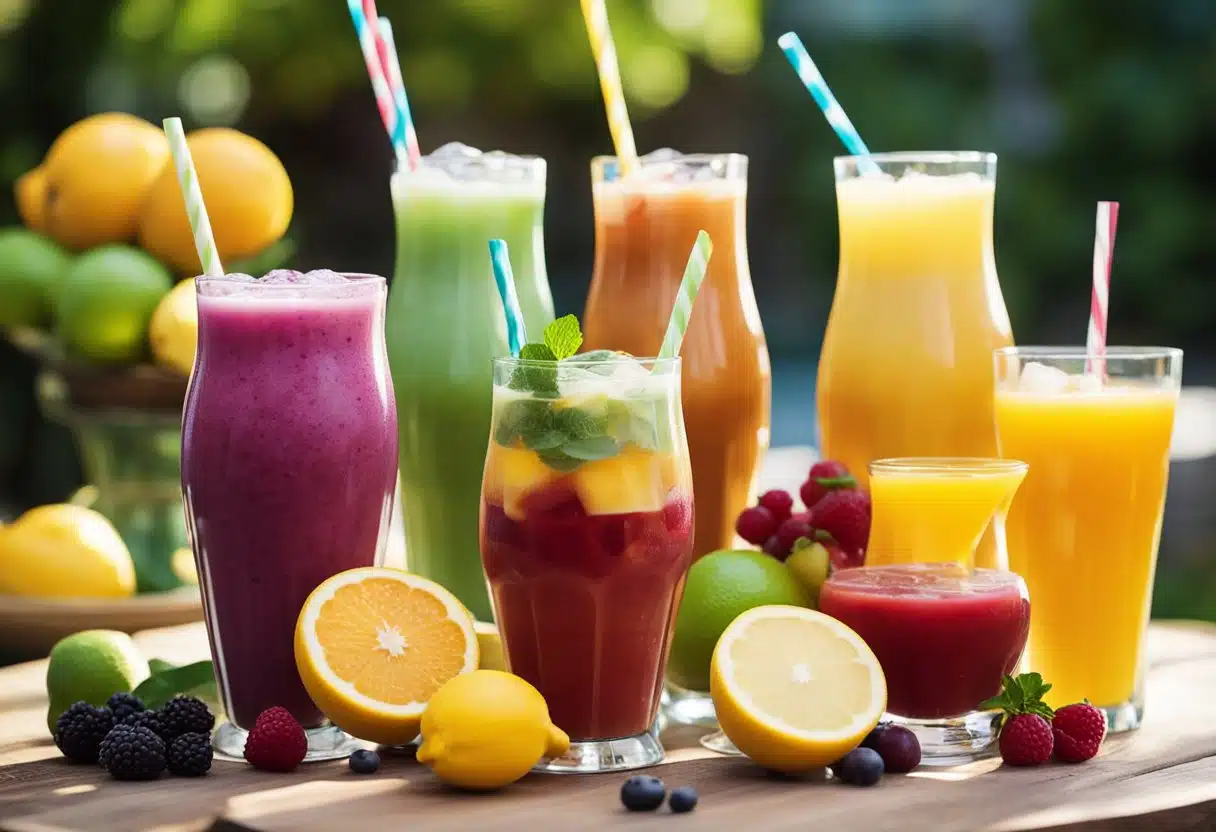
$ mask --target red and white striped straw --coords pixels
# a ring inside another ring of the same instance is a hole
[[[390,139],[397,145],[400,130],[398,124],[398,113],[382,62],[378,53],[375,17],[368,19],[359,0],[346,0],[351,15],[381,118]],[[404,142],[401,141],[400,156],[405,156]]]
[[[1106,350],[1110,279],[1118,215],[1119,202],[1100,201],[1097,206],[1093,266],[1091,306],[1087,337],[1087,372],[1093,372],[1101,376],[1105,375],[1105,354]]]

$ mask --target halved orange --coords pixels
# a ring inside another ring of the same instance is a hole
[[[392,567],[367,567],[345,571],[323,582],[307,599],[298,618],[295,636],[295,659],[302,682],[316,705],[335,725],[358,738],[387,745],[405,744],[417,736],[423,711],[431,695],[449,679],[479,667],[479,644],[470,613],[452,594],[434,582]]]

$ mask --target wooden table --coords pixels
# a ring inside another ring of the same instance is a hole
[[[804,829],[919,832],[1014,832],[1018,830],[1149,831],[1216,830],[1216,731],[1211,692],[1216,689],[1216,627],[1199,624],[1154,624],[1150,636],[1149,712],[1141,731],[1109,740],[1099,758],[1080,766],[1050,765],[1034,769],[1002,769],[995,759],[965,767],[886,777],[876,788],[862,789],[831,782],[782,780],[765,774],[743,759],[720,757],[701,750],[692,736],[667,736],[671,759],[656,771],[670,785],[694,785],[702,798],[694,814],[681,817],[626,814],[617,799],[622,776],[532,776],[496,794],[470,795],[449,790],[407,756],[386,756],[377,776],[354,776],[343,762],[309,765],[290,775],[262,773],[242,764],[217,762],[211,773],[200,781],[166,777],[151,783],[120,783],[96,767],[71,765],[58,755],[45,730],[44,661],[0,669],[0,829],[16,832],[62,832],[66,830],[349,830],[612,829]],[[147,654],[184,662],[207,656],[201,625],[142,633],[138,639]]]

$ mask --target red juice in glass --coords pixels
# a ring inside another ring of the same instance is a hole
[[[679,360],[639,360],[603,351],[547,365],[513,359],[496,359],[491,440],[485,466],[480,533],[482,559],[510,670],[533,684],[546,699],[554,723],[570,735],[573,745],[567,756],[542,762],[539,770],[573,772],[614,771],[651,765],[662,760],[663,749],[651,730],[657,714],[673,625],[693,547],[691,471],[680,405]]]
[[[881,663],[887,683],[889,715],[918,733],[926,763],[949,764],[984,754],[995,738],[995,714],[977,709],[981,702],[1000,693],[1002,676],[1014,672],[1023,651],[1029,630],[1030,604],[1024,581],[1013,573],[941,563],[867,567],[837,572],[824,584],[820,597],[820,610],[846,624],[864,639]]]

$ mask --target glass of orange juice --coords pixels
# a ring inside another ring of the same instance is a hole
[[[1083,348],[1009,347],[995,352],[995,410],[1001,454],[1029,462],[1029,472],[1010,509],[1007,524],[1010,568],[1026,579],[1034,609],[1025,663],[1053,686],[1046,699],[1053,708],[1085,699],[1104,710],[1111,732],[1136,728],[1142,719],[1145,640],[1168,477],[1170,446],[1181,379],[1182,351],[1171,348],[1108,347],[1100,357]]]
[[[995,515],[1003,514],[1027,473],[1027,463],[1011,459],[955,457],[911,457],[877,460],[869,466],[869,481],[873,510],[866,564],[872,566],[917,563],[954,563],[966,568],[975,568],[976,548]],[[999,551],[1004,551],[1004,541],[998,526],[996,544]]]

